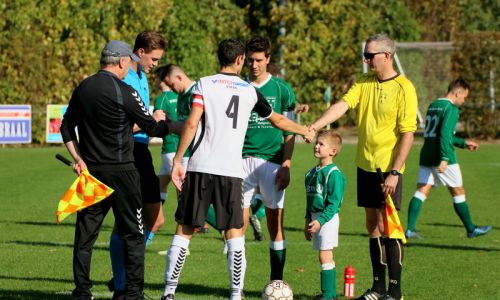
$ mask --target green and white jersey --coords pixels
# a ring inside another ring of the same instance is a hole
[[[307,203],[306,214],[306,219],[311,219],[311,214],[321,212],[318,222],[322,225],[332,219],[335,214],[339,212],[343,199],[345,187],[345,177],[335,164],[332,163],[323,167],[316,166],[307,172],[305,176],[305,183]]]
[[[176,93],[172,91],[167,91],[162,93],[154,100],[154,110],[163,110],[167,116],[167,118],[173,121],[178,121],[177,113],[178,97]],[[162,154],[171,153],[175,153],[177,149],[179,142],[179,135],[175,134],[168,134],[167,136],[163,137]]]
[[[465,140],[455,136],[455,128],[459,118],[459,110],[457,106],[452,103],[450,99],[444,98],[439,98],[432,103],[429,107],[426,116],[426,122],[424,136],[424,144],[420,153],[420,165],[429,167],[438,166],[441,161],[446,161],[450,164],[456,164],[457,162],[454,146],[465,148]]]
[[[177,107],[177,113],[178,121],[185,122],[187,119],[191,111],[191,107],[193,102],[193,99],[192,90],[195,85],[194,81],[187,90],[182,94],[178,96]],[[190,151],[191,147],[189,147],[186,151],[184,157],[189,157],[191,152]]]
[[[187,90],[182,94],[178,96],[178,102],[177,106],[178,120],[181,121],[186,121],[191,111],[191,107],[193,102],[193,99],[192,90],[195,85],[194,81]]]
[[[243,148],[243,157],[248,156],[258,157],[271,162],[279,164],[283,163],[283,135],[291,135],[291,133],[284,133],[280,130],[272,126],[269,121],[259,116],[254,112],[252,112],[248,125]],[[274,112],[281,114],[288,112],[292,112],[295,108],[295,95],[290,85],[283,80],[275,77],[270,74],[268,79],[260,85],[252,84],[265,98],[271,106]]]

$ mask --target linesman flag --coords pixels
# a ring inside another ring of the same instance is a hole
[[[114,192],[114,190],[102,183],[88,172],[88,170],[84,170],[77,178],[59,201],[58,208],[56,214],[56,220],[58,224],[62,222],[69,215],[102,201]]]
[[[408,243],[404,234],[404,230],[400,222],[400,220],[392,198],[389,193],[385,193],[385,214],[386,216],[384,220],[384,224],[385,230],[389,238],[397,239],[401,239],[404,244]],[[384,181],[384,179],[380,168],[377,168],[377,172],[379,175],[382,185]]]

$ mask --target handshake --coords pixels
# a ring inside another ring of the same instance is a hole
[[[304,141],[305,139],[306,143],[311,143],[314,139],[316,135],[317,131],[317,130],[313,125],[309,125],[308,127],[307,125],[307,132],[304,136]]]

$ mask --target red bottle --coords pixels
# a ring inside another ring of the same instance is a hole
[[[354,267],[353,267],[349,265],[345,268],[344,277],[344,297],[348,298],[352,298],[354,297],[355,283],[355,275],[356,271]]]

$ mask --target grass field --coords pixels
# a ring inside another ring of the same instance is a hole
[[[53,158],[56,153],[67,155],[63,147],[0,149],[0,299],[69,299],[73,284],[71,264],[72,258],[73,228],[75,217],[71,216],[60,225],[55,224],[55,212],[59,198],[75,178],[70,169]],[[447,190],[441,187],[433,191],[423,208],[418,227],[425,239],[417,241],[411,240],[406,248],[402,283],[405,299],[500,299],[500,233],[499,229],[500,197],[500,145],[483,145],[477,153],[459,151],[468,203],[474,220],[477,224],[492,224],[495,228],[489,235],[468,240],[459,219],[455,216]],[[305,240],[302,233],[305,202],[303,183],[304,172],[316,163],[311,153],[312,145],[297,145],[293,162],[292,181],[288,191],[285,220],[288,248],[285,278],[293,288],[296,299],[310,299],[319,292],[319,266],[316,253]],[[343,272],[346,265],[351,264],[356,268],[356,296],[371,285],[371,270],[368,251],[368,240],[365,233],[363,209],[356,207],[354,145],[344,145],[343,151],[336,161],[347,177],[347,188],[341,212],[340,246],[334,252],[337,269],[337,291],[342,294]],[[223,244],[218,233],[212,229],[207,235],[195,235],[190,247],[191,254],[187,259],[178,290],[177,299],[225,299],[228,294],[228,276],[225,257],[222,253]],[[171,198],[165,207],[166,223],[146,253],[146,295],[152,299],[159,299],[162,293],[165,257],[156,253],[168,247],[174,227],[173,217],[176,202]],[[260,299],[260,292],[268,278],[268,240],[259,243],[254,241],[250,232],[246,244],[248,265],[245,283],[246,299]],[[93,291],[96,299],[111,299],[111,293],[107,291],[106,282],[112,277],[108,249],[108,243],[114,217],[110,214],[106,220],[94,250],[91,276],[94,281]],[[415,145],[408,160],[404,184],[404,203],[400,216],[405,226],[408,201],[414,192],[420,145]],[[159,146],[151,146],[154,158],[159,158]]]

